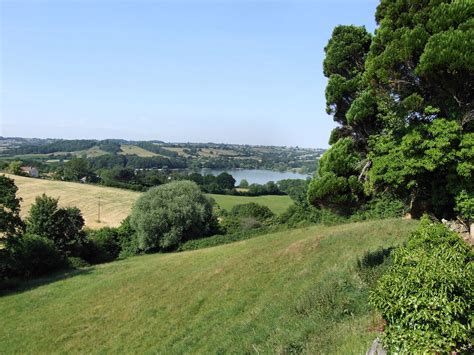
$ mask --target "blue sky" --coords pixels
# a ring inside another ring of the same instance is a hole
[[[374,13],[378,1],[321,0],[241,1],[154,1],[72,0],[54,1],[32,0],[1,0],[0,136],[69,138],[95,138],[156,139],[175,142],[215,142],[313,147],[327,147],[327,141],[334,122],[325,112],[324,88],[327,82],[322,73],[323,49],[337,24],[365,25],[369,31],[375,30]]]

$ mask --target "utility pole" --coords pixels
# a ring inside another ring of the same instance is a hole
[[[100,210],[101,204],[100,195],[98,198],[98,223],[100,223]]]

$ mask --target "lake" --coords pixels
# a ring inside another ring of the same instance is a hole
[[[260,184],[264,184],[270,181],[276,182],[280,180],[287,179],[304,179],[311,178],[313,175],[291,172],[292,171],[282,172],[269,170],[257,169],[203,169],[199,172],[203,175],[211,174],[216,176],[223,172],[226,172],[232,175],[236,181],[236,185],[239,185],[242,179],[246,180],[251,184],[255,183]]]

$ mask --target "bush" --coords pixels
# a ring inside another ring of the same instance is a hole
[[[71,268],[76,269],[90,266],[90,264],[85,260],[79,257],[68,257],[67,262],[68,260],[68,266]]]
[[[235,233],[239,231],[244,231],[270,225],[275,216],[271,210],[268,207],[254,203],[249,203],[247,204],[241,204],[234,206],[228,214],[224,216],[221,224],[227,233]]]
[[[119,256],[121,249],[119,232],[117,228],[104,227],[98,230],[92,230],[88,231],[89,242],[90,240],[100,252],[100,257],[104,262],[111,261],[115,259]]]
[[[139,248],[144,251],[171,249],[188,240],[210,235],[218,224],[212,212],[212,206],[210,202],[194,182],[186,181],[176,181],[149,190],[139,198],[133,207],[130,222],[136,233]]]
[[[124,258],[135,255],[139,255],[140,251],[135,229],[132,226],[130,222],[130,217],[128,217],[123,220],[121,224],[117,230],[120,244],[120,252],[118,256],[120,258]]]
[[[66,262],[51,240],[35,235],[31,235],[27,234],[20,238],[12,247],[10,252],[11,254],[12,265],[11,276],[17,277],[28,278],[45,275],[62,268],[66,266]]]
[[[44,195],[38,196],[31,208],[27,220],[27,233],[37,235],[52,240],[57,249],[63,254],[69,256],[77,253],[85,239],[85,234],[83,230],[84,224],[84,220],[80,210],[74,207],[64,208],[58,208],[58,199]]]
[[[311,206],[302,206],[298,204],[294,204],[289,206],[287,210],[279,216],[280,223],[283,223],[290,227],[301,227],[305,225],[319,223],[321,220],[321,211]]]
[[[440,224],[433,224],[425,217],[420,228],[410,236],[406,246],[393,252],[393,264],[381,278],[375,290],[370,296],[370,303],[380,310],[387,323],[383,338],[384,345],[391,351],[405,353],[446,353],[472,350],[471,343],[473,315],[474,283],[473,252],[460,236]]]
[[[407,206],[400,199],[390,196],[385,195],[376,198],[371,201],[362,209],[353,215],[351,219],[357,221],[357,220],[374,219],[381,219],[402,217],[408,210]]]
[[[235,205],[230,211],[230,216],[243,218],[246,217],[252,217],[261,222],[263,222],[275,216],[273,212],[266,206],[261,205],[251,202],[253,203],[241,204]]]

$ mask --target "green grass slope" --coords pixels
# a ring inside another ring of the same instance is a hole
[[[337,353],[364,353],[374,336],[373,330],[378,320],[366,306],[367,288],[357,275],[355,268],[356,259],[366,251],[401,244],[416,222],[400,220],[388,220],[327,227],[318,226],[268,235],[228,245],[182,253],[147,255],[81,270],[67,278],[39,280],[22,290],[0,297],[0,312],[2,323],[0,330],[0,348],[2,353],[138,353],[149,352],[172,353],[261,353],[278,352]]]

